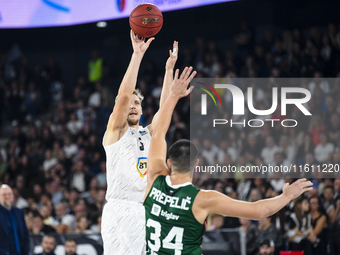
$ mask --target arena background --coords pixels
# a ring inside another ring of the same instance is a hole
[[[0,181],[13,186],[18,207],[25,208],[27,223],[32,233],[42,235],[38,222],[32,222],[37,210],[43,215],[46,224],[58,225],[55,220],[57,203],[65,202],[67,212],[75,216],[70,226],[56,226],[57,232],[92,234],[99,231],[98,222],[104,202],[105,188],[105,157],[101,142],[120,82],[128,65],[132,51],[129,35],[128,18],[107,21],[107,27],[99,28],[95,23],[63,27],[0,30]],[[141,67],[137,86],[144,94],[142,125],[147,125],[157,109],[165,62],[174,39],[179,41],[179,57],[176,67],[181,69],[186,65],[191,65],[204,77],[224,77],[233,73],[238,77],[316,77],[340,77],[340,28],[339,3],[335,1],[280,1],[237,1],[163,13],[165,24],[145,55]],[[319,130],[325,130],[332,152],[328,163],[340,163],[339,149],[340,111],[338,86],[328,90],[319,89],[318,94],[313,96],[315,114],[320,117],[313,123],[306,123],[306,129],[299,133],[299,137],[288,137],[290,142],[296,139],[294,162],[299,158],[304,163],[308,160],[315,161]],[[282,180],[206,179],[194,180],[200,188],[215,189],[237,198],[253,201],[278,194]],[[241,254],[241,248],[239,232],[225,233],[220,229],[239,229],[239,220],[227,217],[211,216],[204,245],[206,254]],[[340,191],[339,179],[329,179],[321,177],[313,180],[315,191],[323,200],[328,215],[339,213],[338,195]],[[243,164],[238,157],[247,145],[247,140],[238,133],[229,148],[202,148],[202,159],[217,161],[219,155],[231,159],[233,165]],[[168,134],[168,145],[179,139],[189,137],[188,101],[180,100]],[[275,239],[276,251],[289,249],[287,234],[289,223],[287,217],[293,210],[291,204],[272,218],[276,234],[267,238]],[[335,217],[335,221],[329,220],[322,238],[327,244],[327,254],[339,254],[340,219]],[[89,62],[95,54],[103,59],[103,75],[101,80],[90,82],[88,78]],[[263,238],[257,222],[252,222],[255,238],[247,240],[247,254],[254,254]],[[324,197],[325,186],[333,186],[331,201]],[[280,147],[281,132],[276,131],[271,134],[276,144]],[[265,146],[264,137],[258,136],[257,150],[261,151]],[[263,57],[255,51],[256,47],[263,49]],[[306,145],[306,134],[310,134],[310,146]]]

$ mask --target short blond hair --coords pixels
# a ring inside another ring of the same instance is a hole
[[[140,89],[136,89],[133,91],[133,95],[136,95],[140,101],[142,104],[142,102],[144,98],[144,97],[141,92]],[[117,103],[118,98],[118,94],[115,99],[115,103]]]

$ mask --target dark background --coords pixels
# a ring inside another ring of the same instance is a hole
[[[325,0],[309,0],[289,1],[277,0],[273,1],[267,0],[259,1],[243,0],[219,4],[163,13],[164,23],[162,28],[145,57],[146,61],[150,58],[162,65],[167,57],[167,52],[163,49],[172,45],[173,40],[178,40],[182,44],[190,45],[195,43],[195,38],[201,37],[207,40],[211,39],[218,40],[219,47],[233,49],[232,37],[239,31],[241,21],[246,20],[256,36],[255,40],[260,40],[265,29],[270,28],[278,31],[283,28],[288,29],[298,28],[302,30],[314,25],[325,26],[331,22],[336,24],[340,22],[339,10],[340,5],[339,1]],[[30,63],[39,61],[44,62],[50,56],[54,56],[62,67],[64,82],[72,83],[79,74],[87,75],[87,66],[91,50],[97,47],[107,63],[111,68],[111,72],[117,80],[117,87],[128,64],[132,50],[129,35],[129,25],[128,18],[107,21],[107,28],[98,28],[95,23],[65,27],[58,27],[27,29],[0,29],[0,52],[6,52],[14,43],[18,43]]]

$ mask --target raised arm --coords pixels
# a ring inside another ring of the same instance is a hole
[[[171,85],[173,81],[174,69],[178,56],[178,42],[174,40],[173,47],[173,51],[169,49],[169,57],[167,60],[165,67],[165,73],[164,77],[162,90],[160,98],[160,102],[159,109],[161,109],[163,106],[170,93],[170,91]],[[153,135],[153,127],[154,123],[158,117],[159,116],[159,112],[160,110],[158,110],[153,119],[151,124],[148,126],[149,132],[150,130],[151,135]]]
[[[187,89],[190,82],[196,74],[195,71],[191,73],[192,67],[188,68],[186,67],[179,78],[178,76],[180,70],[176,70],[175,74],[175,78],[171,86],[170,93],[164,105],[160,110],[159,115],[154,124],[153,130],[153,134],[151,139],[147,163],[148,167],[147,182],[148,182],[147,186],[146,195],[147,195],[151,187],[154,180],[160,175],[165,175],[169,174],[168,168],[166,164],[166,155],[167,145],[165,140],[165,136],[168,130],[169,126],[171,122],[171,118],[176,105],[179,99],[188,95],[192,89],[192,88]]]
[[[110,116],[108,121],[106,133],[104,137],[103,144],[105,145],[109,145],[119,140],[121,133],[127,129],[127,117],[131,103],[131,97],[136,85],[137,77],[140,65],[145,52],[154,38],[149,38],[147,42],[144,42],[144,38],[141,39],[130,30],[130,35],[133,48],[133,53],[127,70],[121,83],[118,93],[118,98],[116,103]]]
[[[200,191],[195,200],[193,207],[193,212],[197,220],[203,223],[208,214],[213,212],[218,214],[225,215],[232,217],[244,218],[256,220],[267,217],[276,213],[291,201],[299,196],[304,192],[311,190],[312,183],[304,179],[300,179],[290,185],[286,184],[284,185],[282,194],[273,198],[265,199],[254,202],[247,202],[233,199],[216,191]]]

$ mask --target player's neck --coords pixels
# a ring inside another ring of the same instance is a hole
[[[192,182],[192,177],[191,179],[190,173],[181,174],[175,171],[171,173],[170,178],[172,185],[176,185],[181,184],[188,182]]]

